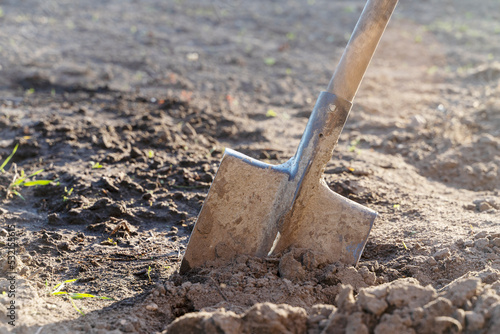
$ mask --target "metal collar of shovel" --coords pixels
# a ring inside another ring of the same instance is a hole
[[[323,179],[323,171],[331,157],[351,108],[353,99],[380,39],[398,0],[368,0],[341,59],[330,82],[326,92],[321,92],[311,115],[296,153],[289,161],[280,165],[269,165],[227,148],[193,230],[180,269],[181,274],[215,261],[220,265],[228,263],[241,254],[260,257],[281,253],[292,247],[313,250],[328,262],[340,261],[346,264],[356,265],[362,253],[377,213],[330,190]]]

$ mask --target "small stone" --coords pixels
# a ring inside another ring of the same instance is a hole
[[[145,308],[150,311],[157,311],[158,309],[158,305],[154,303],[151,303],[147,305],[146,306]]]
[[[475,204],[468,204],[463,207],[467,210],[469,210],[473,211],[477,208]]]
[[[464,240],[464,246],[466,247],[470,247],[474,246],[474,241],[470,240],[466,240],[465,242]]]
[[[489,240],[486,238],[479,238],[481,239],[477,239],[474,243],[475,248],[480,249],[478,250],[483,250],[489,246]]]
[[[184,123],[181,130],[185,135],[192,136],[196,136],[197,134],[196,130],[194,129],[192,125],[186,122],[187,123]]]
[[[485,321],[484,316],[479,313],[477,313],[473,311],[466,311],[465,314],[466,325],[467,331],[474,331],[482,329],[484,325]]]
[[[136,330],[133,324],[129,321],[125,319],[121,319],[119,322],[120,326],[120,328],[123,332],[127,332],[131,333],[136,331]],[[89,333],[91,333],[91,331],[86,331]]]
[[[28,276],[29,274],[29,268],[27,266],[23,266],[21,270],[19,271],[19,275],[22,276]]]
[[[478,208],[479,208],[480,213],[481,212],[483,212],[493,209],[493,208],[488,202],[484,201],[480,203]]]
[[[492,239],[490,242],[491,245],[495,247],[500,247],[500,238],[499,237]]]
[[[427,262],[430,266],[434,266],[437,265],[437,262],[435,258],[431,257],[429,257],[427,261]]]
[[[31,264],[32,259],[31,255],[30,255],[26,253],[27,254],[22,254],[21,256],[21,260],[24,264],[29,265]]]
[[[475,239],[479,239],[487,237],[488,234],[487,231],[480,231],[482,232],[478,232],[474,237]]]
[[[306,274],[304,269],[301,264],[301,263],[296,260],[291,252],[284,254],[279,263],[279,271],[280,277],[288,279],[292,281],[300,281],[304,279]]]
[[[411,117],[410,122],[410,127],[415,128],[419,128],[423,126],[427,123],[426,119],[423,116],[419,115],[415,115]]]
[[[157,284],[156,287],[156,291],[158,291],[160,295],[165,295],[166,293],[166,289],[164,285],[162,284]]]
[[[142,195],[142,199],[148,201],[152,199],[153,198],[153,194],[149,192],[146,193]]]
[[[63,241],[63,242],[58,243],[57,248],[58,250],[63,251],[72,251],[74,247],[70,244],[67,242]]]
[[[451,254],[448,248],[443,248],[445,249],[438,250],[433,256],[435,260],[442,260],[446,258],[450,257]]]
[[[53,310],[58,308],[58,306],[54,304],[51,304],[47,303],[45,307],[50,310]]]
[[[133,147],[131,148],[130,157],[134,159],[137,158],[141,157],[143,156],[143,152],[139,149],[137,147]]]

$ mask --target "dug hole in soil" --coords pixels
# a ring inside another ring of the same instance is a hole
[[[324,173],[331,190],[379,212],[360,263],[355,267],[323,262],[313,249],[291,249],[280,257],[258,258],[238,255],[229,266],[203,268],[181,276],[177,272],[191,232],[226,146],[263,161],[278,164],[293,156],[318,93],[325,88],[363,7],[365,1],[220,1],[216,0],[62,1],[0,1],[0,165],[18,148],[0,174],[1,220],[0,333],[500,333],[500,24],[498,1],[400,1],[365,77],[333,157]],[[8,258],[14,239],[16,256]],[[94,297],[70,299],[86,293]]]

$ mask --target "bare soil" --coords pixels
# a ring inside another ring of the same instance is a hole
[[[226,146],[269,163],[282,163],[293,155],[318,93],[326,87],[365,1],[288,0],[284,1],[160,0],[126,1],[0,0],[0,164],[20,145],[0,177],[1,304],[0,333],[399,333],[499,333],[500,329],[500,16],[498,1],[400,1],[357,96],[347,124],[324,177],[333,191],[380,212],[358,267],[318,262],[313,250],[293,249],[281,256],[262,259],[240,256],[228,267],[209,267],[181,276],[177,272],[192,229]],[[53,180],[49,185],[11,188],[14,179],[41,170],[32,180]],[[58,283],[72,279],[59,291],[109,297],[113,300],[90,298],[74,300],[51,294]],[[15,301],[15,326],[10,325],[8,308]],[[17,245],[15,259],[7,258],[13,236]]]

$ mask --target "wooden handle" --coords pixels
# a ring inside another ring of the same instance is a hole
[[[362,79],[383,33],[393,12],[398,0],[368,0],[359,19],[338,65],[328,86],[327,91],[340,97],[352,103]]]

